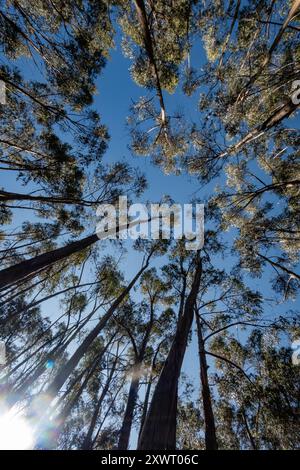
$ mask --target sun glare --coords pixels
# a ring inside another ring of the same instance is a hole
[[[12,412],[7,412],[0,415],[0,450],[29,450],[33,445],[33,434],[29,426],[26,421],[23,417]]]

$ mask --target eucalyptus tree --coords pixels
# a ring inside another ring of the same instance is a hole
[[[299,69],[297,25],[300,5],[298,1],[291,2],[291,6],[285,2],[238,2],[206,2],[199,24],[208,61],[205,74],[202,78],[201,84],[206,86],[200,101],[200,111],[204,113],[203,126],[195,130],[195,144],[199,153],[189,161],[191,169],[198,172],[205,177],[210,177],[217,173],[232,156],[238,155],[243,158],[249,144],[255,142],[275,142],[277,130],[285,129],[285,120],[293,115],[299,105],[293,98],[292,84],[299,76]]]
[[[181,70],[184,64],[189,62],[191,47],[191,38],[196,33],[199,10],[198,0],[181,0],[176,3],[176,8],[171,1],[153,1],[135,0],[131,2],[118,1],[119,19],[123,34],[123,46],[124,54],[132,60],[131,72],[133,80],[149,92],[132,105],[131,114],[129,121],[132,132],[132,148],[135,153],[151,155],[155,158],[159,158],[156,149],[160,149],[162,155],[170,162],[172,156],[181,153],[180,147],[184,145],[183,129],[177,125],[178,116],[167,109],[165,95],[174,92],[180,80]],[[166,160],[161,162],[167,166]]]
[[[250,369],[251,382],[236,369],[228,366],[225,362],[217,364],[223,374],[217,373],[216,380],[220,401],[217,405],[220,434],[220,443],[222,448],[237,447],[244,449],[296,449],[299,445],[298,419],[297,412],[299,405],[299,381],[297,369],[297,365],[292,363],[292,350],[287,346],[282,345],[280,337],[283,333],[291,341],[299,331],[299,318],[295,317],[294,319],[284,319],[282,324],[278,324],[266,331],[259,329],[253,329],[246,342],[242,344],[230,334],[218,340],[214,347],[221,353],[226,349],[228,357],[237,358],[242,367]]]
[[[284,299],[295,296],[300,279],[297,267],[299,260],[299,183],[298,177],[299,169],[297,142],[298,138],[290,142],[293,151],[286,152],[288,144],[284,138],[278,138],[276,147],[272,153],[264,153],[262,149],[257,155],[258,162],[266,173],[257,177],[252,167],[251,162],[233,163],[227,166],[227,180],[228,188],[221,192],[216,199],[217,203],[221,210],[224,229],[234,226],[238,231],[238,236],[233,246],[239,255],[241,266],[250,270],[254,274],[260,275],[264,265],[271,267],[275,274],[274,285],[275,289],[282,293]]]
[[[196,450],[204,450],[205,446],[202,434],[202,430],[204,425],[204,421],[201,412],[201,406],[199,402],[194,403],[193,401],[189,400],[187,401],[179,400],[178,405],[178,416],[177,427],[176,444],[176,448],[183,450],[187,450],[191,449]]]
[[[4,54],[13,61],[21,57],[32,58],[42,65],[45,74],[51,90],[55,91],[54,96],[59,95],[63,102],[79,108],[91,103],[95,85],[95,78],[105,64],[109,49],[112,45],[113,37],[113,29],[110,18],[110,4],[105,1],[96,2],[92,0],[83,3],[79,1],[66,1],[62,4],[58,1],[17,1],[11,2],[4,0],[1,4],[0,16],[1,32],[0,40]]]
[[[38,275],[46,269],[50,267],[55,263],[57,268],[57,263],[71,256],[84,256],[84,252],[89,253],[88,249],[101,239],[102,234],[96,232],[78,240],[70,242],[59,248],[55,248],[27,259],[19,260],[16,264],[12,264],[8,267],[0,271],[0,290],[4,290],[18,284],[26,282],[29,278],[31,279]],[[135,194],[139,194],[145,188],[145,182],[144,178],[137,175],[133,177],[126,170],[123,176]],[[112,191],[113,199],[108,199],[102,200],[103,203],[116,203],[116,197],[120,195],[122,190],[118,184],[122,185],[124,181],[121,176],[121,182],[119,173]],[[115,231],[116,236],[122,229],[127,229],[129,225],[124,226],[116,226]],[[107,174],[107,179],[109,182],[110,178]],[[97,199],[97,204],[102,201]],[[114,179],[112,182],[113,187]],[[132,222],[136,224],[137,222]]]
[[[8,221],[15,206],[9,201],[27,201],[52,204],[50,208],[36,207],[38,214],[55,212],[58,220],[63,224],[69,216],[73,222],[73,230],[76,230],[76,211],[67,211],[61,204],[81,203],[84,180],[85,167],[101,158],[107,146],[108,134],[97,113],[90,109],[95,91],[95,80],[105,64],[113,39],[113,29],[110,19],[109,6],[104,2],[60,2],[1,1],[0,19],[1,31],[0,43],[4,59],[0,71],[0,79],[5,85],[5,103],[1,105],[1,158],[2,170],[16,173],[23,185],[32,184],[32,190],[41,192],[34,195],[7,189],[1,192],[2,209],[1,213],[3,222]],[[32,68],[32,75],[27,73],[27,66]],[[71,146],[70,141],[77,144]]]
[[[119,345],[117,345],[115,356],[111,362],[110,367],[107,371],[106,376],[104,381],[101,377],[103,384],[100,390],[96,390],[100,387],[95,386],[96,384],[92,382],[89,383],[90,391],[92,398],[93,410],[89,425],[84,439],[81,446],[82,449],[91,449],[93,445],[93,436],[95,433],[97,422],[105,398],[109,389],[112,385],[117,366],[119,359]],[[98,382],[100,377],[98,375],[98,380],[96,379]]]
[[[52,414],[54,418],[42,432],[43,440],[39,440],[44,448],[58,448],[62,449],[75,448],[81,448],[92,449],[99,433],[101,432],[111,405],[111,393],[119,387],[119,383],[122,376],[122,352],[126,346],[122,336],[114,332],[110,339],[106,334],[95,341],[78,369],[69,380],[67,389],[61,396]],[[80,423],[81,428],[79,433],[76,433],[75,428],[76,423]]]

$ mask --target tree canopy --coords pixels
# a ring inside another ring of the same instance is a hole
[[[265,0],[131,0],[1,0],[0,5],[0,82],[5,93],[0,102],[0,340],[6,353],[0,362],[0,448],[10,438],[12,448],[102,450],[236,449],[240,450],[299,449],[299,336],[300,174],[299,147],[300,63],[300,0]],[[160,230],[156,239],[125,240],[119,223],[115,240],[101,239],[96,232],[98,206],[104,204],[118,208],[119,196],[127,196],[128,203],[154,203],[205,204],[204,246],[188,251],[185,238],[175,239],[175,215],[171,220],[171,240]],[[16,417],[27,429],[30,442],[24,443],[18,435],[5,437],[4,423]],[[125,95],[128,112],[124,114],[117,97]]]

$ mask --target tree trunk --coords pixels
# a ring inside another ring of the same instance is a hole
[[[81,251],[92,245],[99,240],[99,239],[96,233],[94,234],[82,239],[68,244],[60,248],[55,249],[9,267],[0,271],[0,290],[20,280],[26,279],[32,275],[36,275],[43,270],[54,264],[54,263],[62,260],[69,256]]]
[[[60,248],[55,249],[19,263],[4,269],[0,271],[0,290],[20,280],[26,279],[30,276],[35,276],[45,269],[57,262],[62,260],[87,248],[97,242],[101,238],[100,234],[94,234],[77,241],[68,244]],[[146,221],[134,221],[122,226],[117,226],[113,233],[118,233],[122,230],[132,227]],[[106,237],[109,233],[109,231],[104,233]]]
[[[150,395],[152,384],[152,374],[151,372],[149,379],[149,381],[147,385],[144,401],[143,406],[143,408],[141,420],[139,434],[139,440],[141,435],[141,434],[146,417],[148,409]]]
[[[224,152],[218,155],[217,158],[223,158],[235,152],[239,151],[245,147],[249,143],[257,139],[264,134],[269,130],[273,128],[291,115],[295,111],[299,108],[299,104],[294,104],[290,98],[289,101],[278,108],[274,111],[272,115],[267,118],[264,122],[256,127],[237,143],[230,147]]]
[[[115,370],[118,358],[119,357],[116,357],[111,370],[104,387],[101,393],[95,408],[89,428],[86,436],[83,442],[81,449],[84,450],[88,450],[92,448],[92,437],[95,428],[102,403],[109,388],[109,386],[113,377]]]
[[[161,111],[161,116],[162,124],[165,125],[166,123],[166,113],[163,95],[162,90],[160,83],[158,70],[154,54],[151,33],[149,28],[147,12],[146,11],[144,0],[134,0],[134,2],[137,14],[138,20],[140,24],[142,35],[143,35],[144,45],[146,52],[154,73],[156,82],[156,89],[158,98],[160,103]]]
[[[53,420],[55,432],[50,436],[52,437],[47,437],[47,449],[54,449],[57,443],[60,434],[63,429],[66,420],[70,414],[72,410],[76,405],[80,397],[85,389],[97,366],[103,357],[111,343],[115,335],[111,339],[105,346],[99,355],[98,354],[92,363],[87,370],[83,371],[83,373],[73,381],[65,395],[63,399],[72,391],[75,384],[85,375],[86,375],[82,383],[72,398],[68,400],[61,410],[59,414]]]
[[[138,396],[139,382],[141,368],[144,358],[147,346],[153,325],[154,319],[154,308],[151,300],[150,307],[150,318],[140,347],[140,351],[136,350],[137,354],[135,363],[133,368],[132,377],[126,408],[122,425],[120,432],[118,444],[118,450],[127,450],[129,443],[130,435],[131,431],[134,412]]]
[[[163,340],[158,346],[158,347],[155,353],[152,361],[151,368],[149,376],[149,380],[147,385],[143,406],[143,410],[140,425],[138,440],[140,438],[142,430],[147,414],[149,402],[150,394],[152,386],[153,380],[153,373],[156,365],[156,361],[160,348],[161,344],[165,341]]]
[[[21,201],[42,202],[52,204],[60,204],[67,205],[65,204],[74,205],[80,205],[87,206],[94,204],[91,202],[79,199],[74,199],[57,195],[58,196],[36,196],[29,194],[23,194],[11,192],[3,191],[0,190],[0,202],[13,201],[17,201],[15,200]],[[93,203],[96,204],[98,203]]]
[[[127,401],[126,408],[120,433],[119,438],[117,450],[127,450],[128,448],[133,419],[134,411],[136,404],[138,396],[139,382],[139,377],[135,375],[135,368],[131,382]]]
[[[202,389],[202,400],[204,413],[205,427],[205,438],[206,450],[217,450],[218,446],[216,437],[216,433],[214,416],[212,406],[211,396],[207,372],[208,368],[205,351],[202,331],[202,327],[198,312],[196,312],[196,319],[198,339],[199,360],[200,364],[200,377]]]
[[[253,450],[257,450],[257,446],[256,445],[255,440],[250,429],[247,418],[245,411],[242,411],[242,414],[246,429],[247,434],[249,438],[252,449]]]
[[[180,375],[182,364],[193,319],[194,307],[199,289],[202,271],[202,264],[198,253],[196,263],[196,269],[191,290],[186,301],[183,315],[179,321],[174,339],[169,353],[157,383],[141,434],[138,445],[138,449],[153,450],[159,449],[161,450],[174,449],[176,446],[176,425],[177,403],[177,394],[178,380]]]

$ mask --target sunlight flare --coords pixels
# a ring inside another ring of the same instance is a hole
[[[32,448],[33,444],[33,435],[32,431],[25,418],[17,414],[12,410],[4,413],[0,415],[0,450],[28,450]]]

